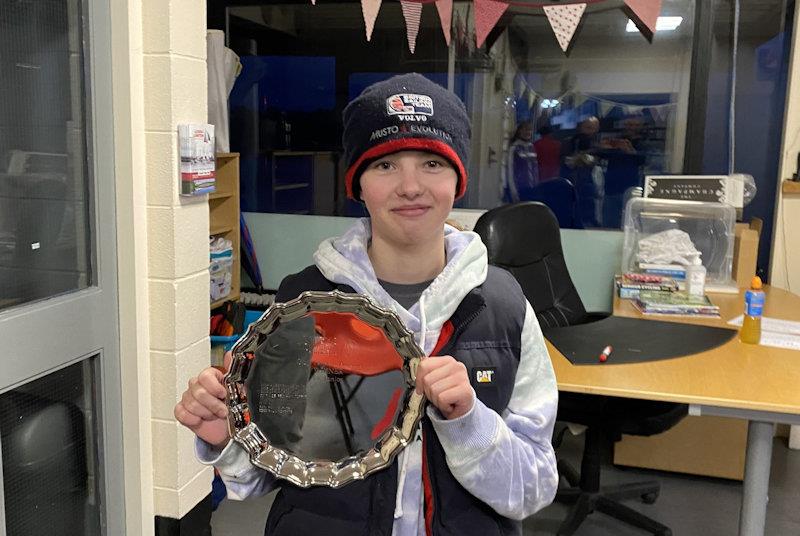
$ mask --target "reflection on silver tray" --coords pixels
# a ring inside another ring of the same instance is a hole
[[[416,369],[423,354],[410,333],[393,312],[376,306],[365,296],[338,292],[317,292],[309,291],[288,302],[273,304],[233,347],[233,361],[225,380],[231,437],[246,449],[253,464],[299,486],[326,486],[337,488],[388,466],[399,452],[411,441],[420,420],[425,397],[415,392]],[[303,433],[331,426],[330,416],[338,420],[344,440],[344,447],[333,438],[313,443],[314,434]],[[351,407],[370,385],[374,396],[358,407],[359,415],[351,415]],[[315,415],[310,408],[327,409]]]

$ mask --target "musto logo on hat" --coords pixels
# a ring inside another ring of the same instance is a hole
[[[386,99],[387,114],[400,116],[399,119],[407,121],[427,121],[427,116],[433,116],[433,100],[428,95],[412,94],[395,94]]]

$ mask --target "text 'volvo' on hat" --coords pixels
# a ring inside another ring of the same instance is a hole
[[[467,183],[466,167],[469,157],[471,126],[464,104],[454,93],[416,73],[396,76],[368,87],[343,110],[343,144],[347,169],[345,178],[348,198],[357,199],[360,193],[359,178],[370,162],[383,156],[405,150],[415,150],[435,153],[447,159],[454,167],[458,176],[456,200],[464,195]]]

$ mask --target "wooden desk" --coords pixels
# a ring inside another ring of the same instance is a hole
[[[745,474],[739,535],[763,535],[774,423],[800,424],[800,352],[742,343],[735,339],[713,350],[680,358],[637,364],[613,365],[613,353],[606,365],[590,366],[574,366],[547,341],[560,391],[687,403],[691,415],[711,415],[740,418],[749,421]],[[642,316],[628,301],[615,299],[614,315],[728,327],[726,322],[742,313],[744,297],[743,292],[738,295],[714,294],[709,296],[721,309],[721,319],[703,319],[660,316]],[[800,321],[800,297],[782,290],[767,287],[765,316]],[[604,342],[598,341],[599,349]]]

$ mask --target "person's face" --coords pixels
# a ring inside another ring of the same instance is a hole
[[[442,157],[431,153],[416,151],[402,151],[381,158],[371,163],[360,177],[361,197],[370,213],[373,236],[399,246],[407,246],[425,243],[441,237],[445,220],[452,209],[457,185],[457,173],[451,164]]]
[[[525,124],[520,126],[518,132],[519,138],[526,141],[531,141],[533,134],[533,130],[531,124]]]
[[[594,136],[599,130],[599,121],[590,119],[584,121],[580,123],[579,127],[579,131],[581,135],[588,136]]]
[[[643,124],[641,120],[633,118],[629,118],[624,121],[624,130],[627,137],[635,137],[639,136],[643,128]]]

